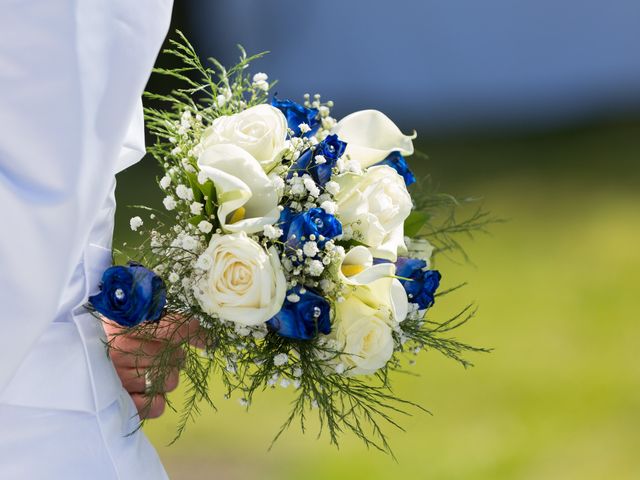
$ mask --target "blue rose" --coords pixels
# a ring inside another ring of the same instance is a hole
[[[401,277],[400,281],[405,289],[410,303],[418,303],[420,309],[425,309],[433,305],[435,293],[439,286],[441,275],[437,270],[426,270],[427,264],[424,260],[404,257],[398,257],[396,264],[396,276]]]
[[[280,228],[283,232],[280,238],[280,241],[285,242],[287,239],[287,234],[289,230],[291,222],[297,213],[290,208],[286,206],[281,212],[279,219],[276,225]]]
[[[280,335],[288,338],[300,340],[309,340],[317,336],[318,333],[327,334],[331,333],[330,314],[330,304],[324,297],[310,290],[297,287],[288,292],[287,297],[280,312],[274,317],[267,322],[268,329]],[[296,295],[300,299],[296,302],[292,302],[287,298],[292,295]]]
[[[158,275],[139,264],[131,262],[128,266],[114,266],[109,268],[103,273],[100,293],[90,297],[89,301],[97,311],[109,319],[124,327],[133,327],[145,321],[157,321],[161,318],[166,302],[166,288],[163,281]]]
[[[318,245],[321,249],[328,240],[332,239],[342,234],[342,225],[336,217],[327,213],[322,208],[312,208],[307,211],[293,215],[288,221],[288,225],[284,222],[280,227],[284,232],[284,239],[286,246],[294,250],[302,247],[302,238],[309,239],[311,235],[314,235]]]
[[[404,157],[398,151],[393,152],[382,161],[375,165],[385,165],[389,166],[395,170],[404,180],[407,187],[416,182],[416,178],[412,172],[409,168]]]
[[[279,100],[274,96],[271,103],[272,106],[280,110],[286,117],[289,129],[291,129],[296,137],[301,136],[300,124],[305,123],[312,129],[303,135],[307,137],[311,136],[318,130],[320,123],[319,113],[318,109],[304,107],[304,106],[290,100]]]
[[[308,173],[318,185],[323,186],[330,180],[332,174],[332,170],[335,166],[337,161],[344,153],[347,143],[339,140],[337,135],[333,134],[328,136],[321,142],[311,149],[305,151],[292,166],[289,172],[289,179],[296,171],[301,177],[304,173]],[[316,157],[321,155],[324,159],[324,163],[317,163]]]

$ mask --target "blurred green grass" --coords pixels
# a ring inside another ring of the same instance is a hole
[[[493,236],[481,236],[465,243],[475,266],[442,260],[437,265],[444,274],[444,289],[465,280],[471,285],[437,302],[433,317],[444,319],[470,299],[480,303],[479,316],[455,335],[463,340],[496,349],[492,354],[472,357],[477,366],[467,371],[433,353],[422,354],[414,368],[420,377],[398,376],[395,387],[398,395],[418,402],[433,412],[400,419],[407,432],[388,431],[399,462],[364,448],[357,440],[345,435],[339,451],[315,437],[316,428],[303,435],[294,427],[267,453],[267,447],[288,410],[291,391],[280,389],[260,395],[247,414],[236,399],[218,401],[219,412],[205,411],[176,444],[165,446],[172,439],[177,419],[172,412],[144,427],[163,459],[172,479],[383,479],[399,477],[461,480],[492,479],[633,479],[640,475],[640,460],[637,454],[640,426],[640,368],[637,358],[640,335],[637,304],[640,282],[640,204],[639,175],[640,123],[625,123],[513,138],[428,140],[421,148],[431,156],[428,162],[414,167],[421,173],[432,173],[444,190],[459,194],[484,195],[486,207],[511,222],[492,228]],[[155,175],[149,161],[119,176],[119,204],[144,203],[152,193],[144,178]],[[122,207],[118,213],[118,239],[126,238],[125,224],[131,213]],[[180,404],[179,390],[172,398]]]

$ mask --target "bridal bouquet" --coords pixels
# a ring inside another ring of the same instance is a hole
[[[199,321],[198,346],[188,348],[183,370],[189,386],[179,432],[198,410],[198,402],[214,403],[210,378],[220,378],[227,397],[236,394],[244,405],[250,405],[256,392],[278,386],[293,389],[294,404],[283,430],[298,418],[303,426],[309,411],[315,411],[334,443],[342,430],[351,430],[371,446],[389,451],[381,423],[398,426],[393,416],[415,405],[392,394],[388,376],[423,349],[435,349],[468,365],[459,355],[466,350],[480,351],[445,335],[468,319],[471,309],[441,324],[427,318],[439,288],[441,273],[433,268],[434,245],[441,250],[453,247],[447,234],[463,227],[449,219],[445,226],[435,227],[433,210],[446,204],[449,197],[424,194],[404,159],[414,153],[413,135],[404,135],[386,115],[376,110],[358,111],[337,121],[332,115],[333,102],[306,95],[300,104],[274,95],[267,75],[246,73],[252,58],[242,53],[239,64],[228,70],[212,59],[212,68],[204,65],[184,37],[168,51],[182,61],[183,67],[156,70],[185,83],[169,95],[147,94],[150,98],[167,103],[168,108],[146,110],[147,128],[158,140],[150,149],[164,171],[158,182],[165,195],[161,212],[143,206],[142,216],[131,217],[130,225],[142,238],[129,265],[113,267],[104,273],[101,292],[90,299],[95,310],[120,324],[144,331],[165,313],[180,322]],[[176,347],[169,343],[152,370],[156,379],[164,375]],[[482,224],[482,214],[465,227]],[[413,199],[408,187],[418,194]]]

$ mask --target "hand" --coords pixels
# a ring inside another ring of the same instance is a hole
[[[196,321],[185,322],[178,318],[166,316],[157,324],[150,324],[148,330],[127,332],[127,330],[113,322],[105,319],[103,324],[109,343],[110,349],[109,353],[118,374],[126,391],[130,394],[138,410],[140,417],[149,419],[161,416],[164,411],[166,404],[165,394],[174,390],[179,384],[179,372],[184,356],[184,351],[181,345],[191,339],[191,343],[198,344],[192,340],[199,327]],[[172,367],[160,385],[154,385],[154,395],[151,399],[147,394],[145,374],[155,363],[169,343],[175,352],[169,363]]]

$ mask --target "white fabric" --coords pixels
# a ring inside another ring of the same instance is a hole
[[[140,97],[169,24],[172,0],[5,0],[0,17],[0,259],[0,479],[166,479],[156,455],[140,430],[131,436],[137,422],[133,406],[104,351],[104,334],[97,320],[82,311],[89,294],[95,292],[102,272],[111,262],[110,248],[113,224],[115,173],[142,158],[144,143]]]
[[[0,325],[0,350],[4,358],[0,370],[0,389],[4,386],[58,308],[59,301],[84,251],[95,216],[109,194],[118,160],[131,119],[136,115],[140,97],[168,25],[171,2],[167,0],[11,0],[3,2],[0,18],[0,226],[1,298]]]
[[[142,434],[128,435],[136,428],[137,418],[131,398],[124,392],[117,400],[97,415],[88,413],[62,410],[53,412],[49,410],[0,404],[0,422],[4,433],[0,437],[0,478],[10,480],[102,480],[125,479],[161,480],[167,478],[154,450]],[[11,435],[4,434],[5,430],[10,431]]]

